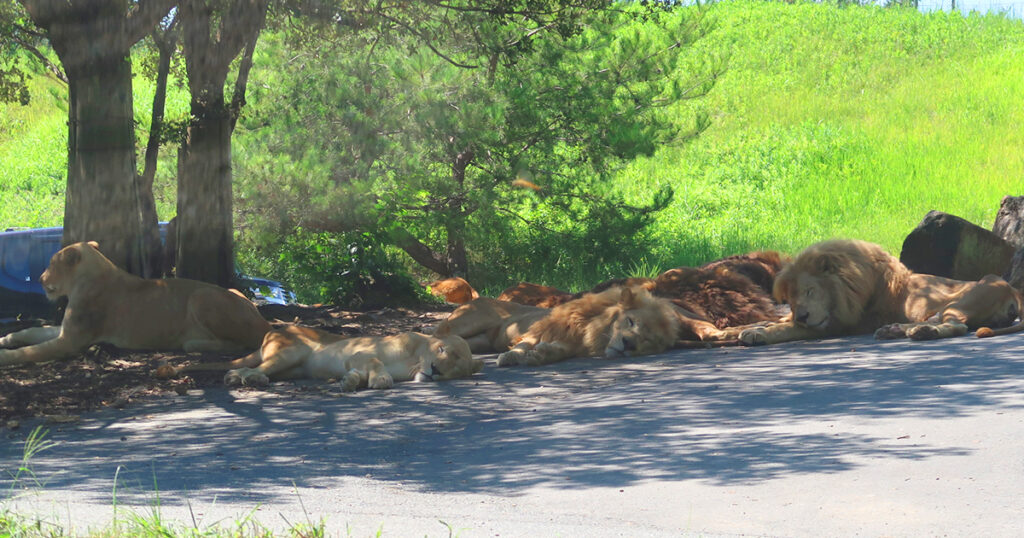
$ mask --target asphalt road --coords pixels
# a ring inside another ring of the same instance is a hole
[[[60,443],[32,459],[37,482],[3,483],[6,507],[77,533],[109,525],[114,516],[149,515],[158,502],[161,518],[189,526],[231,525],[248,516],[273,529],[324,518],[331,536],[449,536],[449,525],[457,536],[1021,536],[1024,522],[1024,337],[1012,336],[984,340],[968,337],[929,343],[878,342],[862,337],[744,349],[688,350],[626,360],[580,359],[542,368],[497,369],[492,364],[471,380],[399,385],[393,390],[341,394],[329,385],[277,385],[269,391],[208,390],[177,397],[156,398],[86,416],[74,424],[51,424],[49,438]],[[31,422],[14,431],[0,431],[0,471],[17,469]]]

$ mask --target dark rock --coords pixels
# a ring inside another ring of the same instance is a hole
[[[1005,196],[1002,201],[993,226],[993,232],[997,235],[1011,244],[1016,249],[1024,248],[1024,196]]]
[[[913,271],[961,280],[978,280],[987,274],[1000,275],[1005,273],[1016,249],[1004,239],[992,232],[954,215],[931,210],[916,228],[905,238],[899,260]]]

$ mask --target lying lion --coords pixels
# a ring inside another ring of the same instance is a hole
[[[597,356],[618,357],[652,354],[666,350],[677,341],[680,328],[681,315],[669,301],[653,297],[647,290],[639,287],[614,287],[600,293],[587,295],[556,307],[546,316],[533,323],[514,347],[498,356],[498,366],[527,365],[542,365],[574,357]]]
[[[550,314],[551,309],[532,306],[484,297],[480,297],[458,308],[444,321],[439,324],[434,334],[452,334],[464,338],[474,353],[490,353],[507,351],[514,343],[518,342],[534,323]]]
[[[29,328],[0,338],[0,347],[18,349],[0,349],[0,366],[45,361],[66,357],[97,343],[108,343],[125,349],[182,349],[186,351],[237,351],[257,348],[270,327],[251,302],[240,294],[208,283],[185,279],[143,279],[121,270],[99,252],[97,242],[71,244],[57,252],[39,279],[50,301],[67,295],[68,303],[61,326]]]
[[[874,331],[876,338],[884,339],[908,337],[917,341],[963,335],[970,329],[984,326],[1001,327],[1009,325],[1019,315],[1021,304],[1020,295],[1000,277],[988,276],[979,281],[966,282],[912,272],[878,245],[858,240],[832,240],[810,246],[777,276],[774,288],[776,299],[790,303],[793,315],[792,321],[766,327],[738,328],[741,343],[750,345],[818,338],[829,335],[867,334]]]
[[[164,366],[156,373],[163,378],[180,372],[206,370],[229,370],[223,379],[226,385],[263,386],[271,380],[308,378],[341,380],[343,391],[353,391],[360,388],[387,389],[402,381],[434,381],[466,377],[482,370],[482,361],[474,359],[466,341],[454,335],[434,336],[411,332],[387,336],[347,337],[309,328],[290,326],[267,332],[261,349],[245,357],[229,362],[195,364],[169,370]]]

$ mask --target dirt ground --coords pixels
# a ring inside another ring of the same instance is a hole
[[[52,422],[75,421],[78,414],[103,407],[121,407],[140,395],[179,394],[191,389],[220,385],[223,374],[215,372],[197,372],[166,380],[155,377],[152,372],[162,364],[176,365],[196,361],[220,361],[237,358],[237,354],[126,351],[105,345],[97,345],[70,359],[0,370],[0,427],[17,427],[22,418],[43,416]],[[454,307],[439,305],[426,305],[418,308],[363,311],[349,311],[333,306],[265,305],[260,307],[261,314],[277,326],[287,323],[297,323],[339,334],[356,335],[384,335],[407,331],[420,331],[435,324],[446,317]],[[41,322],[32,321],[0,325],[0,336]]]

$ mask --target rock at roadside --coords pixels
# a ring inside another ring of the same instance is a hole
[[[993,226],[993,232],[998,236],[1010,243],[1016,249],[1024,248],[1024,196],[1005,196],[1002,201]]]
[[[1008,242],[994,233],[957,216],[937,211],[930,211],[916,228],[905,238],[899,258],[911,271],[962,280],[978,280],[987,274],[1002,275],[1006,272],[1016,249]]]

